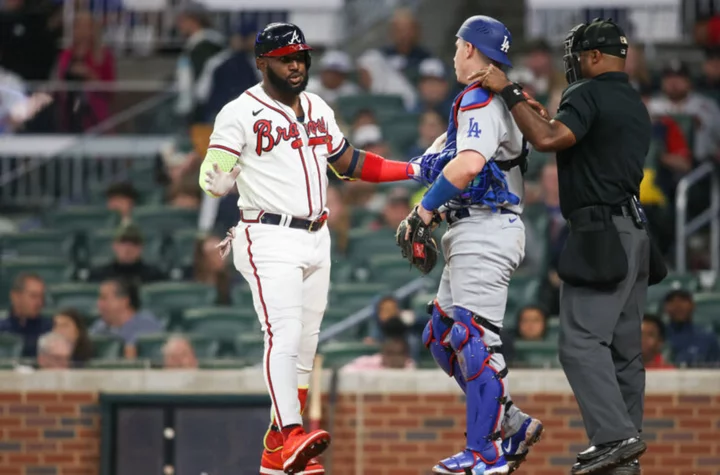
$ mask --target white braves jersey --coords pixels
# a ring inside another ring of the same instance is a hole
[[[242,210],[259,210],[315,220],[325,209],[328,183],[327,176],[328,158],[342,153],[346,147],[346,141],[336,122],[332,109],[316,94],[304,92],[299,95],[305,117],[298,119],[292,108],[269,97],[265,92],[260,83],[246,91],[236,99],[226,105],[217,116],[208,149],[217,149],[236,155],[241,170],[236,181],[239,194],[238,207]]]

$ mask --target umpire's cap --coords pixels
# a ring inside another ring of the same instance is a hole
[[[606,54],[623,58],[627,57],[628,43],[624,30],[611,19],[606,20],[600,19],[594,19],[584,30],[581,40],[578,45],[579,51],[588,51],[596,49]]]
[[[482,53],[492,60],[507,66],[511,67],[512,65],[508,57],[508,53],[512,42],[512,36],[510,32],[503,23],[491,17],[481,15],[477,15],[469,18],[462,24],[456,36],[471,44]]]
[[[291,23],[272,23],[268,25],[257,35],[255,43],[255,57],[280,57],[302,51],[311,51],[312,49],[306,42],[305,37],[301,29],[297,26]]]

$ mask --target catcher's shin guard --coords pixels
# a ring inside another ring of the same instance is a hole
[[[506,368],[493,368],[492,355],[494,349],[486,346],[483,340],[485,330],[475,321],[473,313],[461,307],[454,307],[454,324],[450,333],[450,344],[455,351],[459,367],[466,381],[466,402],[467,448],[477,453],[486,464],[493,464],[503,455],[500,449],[501,435],[501,422],[503,418],[506,399],[506,389],[502,379],[507,373]]]
[[[466,385],[462,372],[461,373],[455,353],[450,345],[450,333],[454,321],[441,310],[436,299],[428,304],[428,312],[432,315],[423,332],[423,341],[437,363],[447,374],[455,378],[455,379],[464,392]]]

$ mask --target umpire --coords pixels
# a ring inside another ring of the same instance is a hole
[[[566,35],[564,60],[568,87],[564,92],[556,117],[551,121],[542,106],[523,93],[521,87],[508,81],[504,73],[492,66],[473,75],[486,87],[502,96],[526,139],[539,151],[556,152],[561,210],[569,225],[570,233],[559,260],[558,273],[563,281],[560,300],[560,360],[579,405],[591,447],[578,455],[572,470],[573,475],[602,474],[631,475],[640,473],[639,458],[647,448],[641,438],[645,385],[645,371],[641,357],[641,325],[648,285],[662,280],[668,271],[648,236],[645,215],[637,200],[651,138],[651,121],[639,94],[633,89],[624,70],[628,41],[622,29],[610,20],[597,20],[576,26]]]

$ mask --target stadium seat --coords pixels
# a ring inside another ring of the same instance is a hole
[[[549,316],[547,323],[547,334],[546,338],[549,340],[555,340],[555,341],[559,338],[560,324],[559,316]]]
[[[244,368],[251,365],[247,360],[243,359],[235,358],[230,359],[218,359],[200,360],[198,364],[200,369],[211,370],[236,370]]]
[[[149,230],[169,233],[173,233],[179,229],[196,228],[198,223],[198,211],[167,206],[144,206],[133,209],[133,222],[139,226],[144,230]]]
[[[662,310],[660,307],[666,294],[672,290],[683,289],[693,292],[697,291],[699,287],[699,279],[693,274],[688,273],[686,274],[670,274],[661,282],[655,285],[648,287],[646,309],[652,313],[660,312]]]
[[[30,231],[5,234],[0,236],[0,257],[4,258],[20,256],[49,257],[70,257],[74,240],[74,237],[66,232],[58,230],[39,229]]]
[[[245,359],[249,364],[254,365],[263,361],[264,339],[262,332],[254,332],[238,335],[235,339],[235,353],[236,357]]]
[[[86,315],[94,313],[96,308],[99,292],[99,284],[89,283],[64,283],[49,286],[47,290],[49,304],[58,309],[73,308]]]
[[[253,302],[252,293],[251,289],[247,283],[243,282],[234,286],[231,291],[231,301],[234,306],[244,306],[253,307]]]
[[[191,282],[158,282],[144,285],[141,289],[141,301],[143,306],[152,309],[163,309],[174,313],[190,308],[205,306],[211,306],[215,304],[217,293],[216,289],[213,285]]]
[[[196,243],[200,235],[196,228],[178,230],[172,234],[171,245],[169,254],[173,265],[177,267],[188,267],[192,266],[194,257]]]
[[[705,325],[711,327],[713,331],[717,332],[720,331],[720,293],[699,293],[694,295],[695,308],[693,314],[693,322],[699,325]]]
[[[0,333],[0,358],[18,358],[22,355],[23,342],[23,338],[14,334]]]
[[[338,283],[346,283],[352,280],[353,267],[351,263],[344,259],[336,259],[338,258],[332,260],[331,269],[331,277],[330,275],[331,282]]]
[[[342,366],[361,356],[376,354],[380,351],[379,345],[370,345],[359,342],[331,342],[321,346],[319,351],[324,357],[325,365],[329,367],[333,367],[337,368]]]
[[[354,229],[361,228],[365,227],[374,221],[378,218],[378,213],[373,210],[360,207],[353,207],[350,213],[351,227]]]
[[[387,228],[383,228],[378,230],[370,230],[364,229],[351,231],[349,236],[348,253],[350,260],[365,259],[369,256],[386,253],[398,252],[398,248],[395,240],[395,231]]]
[[[331,303],[341,305],[345,308],[354,311],[362,308],[373,303],[375,299],[383,293],[387,293],[391,290],[385,284],[371,283],[351,283],[347,284],[335,284],[331,286],[330,293]]]
[[[101,359],[94,359],[87,362],[85,368],[91,370],[128,370],[151,369],[151,362],[148,360],[136,360],[114,359],[103,360]]]
[[[215,306],[213,307],[195,308],[187,310],[183,313],[183,327],[185,331],[190,333],[221,338],[233,338],[235,335],[246,332],[257,331],[260,329],[260,324],[253,308],[235,307],[225,307]]]
[[[380,122],[382,129],[384,138],[394,150],[399,157],[404,157],[409,149],[417,142],[418,136],[418,130],[419,116],[415,114],[403,114],[397,115],[389,116]],[[406,157],[408,159],[413,157]]]
[[[343,120],[347,123],[352,123],[356,115],[363,110],[371,110],[379,122],[383,117],[405,111],[405,109],[402,97],[398,95],[357,94],[338,98],[337,107]]]
[[[511,278],[508,290],[508,298],[505,316],[505,326],[513,328],[516,323],[516,314],[523,306],[537,303],[540,284],[540,280],[536,277],[532,275],[516,275]]]
[[[369,266],[373,282],[381,282],[387,284],[392,290],[421,276],[417,270],[409,264],[407,260],[397,252],[391,254],[384,254],[374,255],[369,258]]]
[[[537,368],[559,367],[558,354],[558,343],[552,340],[540,341],[531,341],[515,340],[516,361],[516,366],[521,366]]]
[[[527,180],[537,180],[541,177],[542,170],[546,163],[553,157],[553,153],[545,153],[532,149],[528,157],[528,168],[526,173],[524,177],[526,181]]]
[[[162,348],[170,335],[167,334],[149,334],[140,336],[136,340],[135,345],[137,352],[137,358],[144,359],[148,359],[154,362],[162,361],[163,358],[162,353]]]
[[[22,273],[32,273],[37,274],[48,284],[58,283],[66,281],[70,276],[72,272],[72,268],[69,262],[63,258],[39,257],[18,257],[14,258],[4,259],[0,268],[0,287],[11,284],[16,277]]]
[[[123,357],[124,342],[118,338],[110,336],[102,336],[96,335],[90,337],[93,348],[94,349],[95,359],[106,360],[112,360]]]
[[[118,213],[107,209],[101,206],[73,206],[68,208],[54,209],[47,214],[46,220],[49,227],[54,229],[66,231],[92,231],[97,229],[114,228],[120,221],[120,217]]]
[[[114,241],[116,233],[116,229],[102,229],[90,233],[88,237],[88,251],[93,265],[102,265],[112,260],[113,256],[112,245]],[[147,263],[156,263],[160,261],[163,241],[161,236],[156,233],[146,232],[143,229],[143,237],[144,241],[142,258]]]

